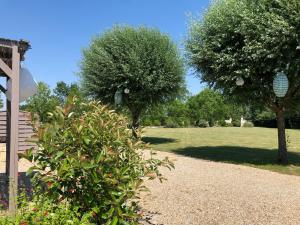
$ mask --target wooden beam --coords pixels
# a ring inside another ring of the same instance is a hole
[[[7,90],[0,84],[0,91],[1,91],[5,94]]]
[[[11,79],[12,83],[11,96],[11,107],[10,120],[11,124],[10,129],[10,149],[9,172],[9,212],[11,215],[15,215],[17,206],[18,182],[18,140],[19,134],[18,130],[19,126],[18,122],[19,112],[19,84],[20,62],[20,54],[18,50],[18,46],[13,46],[12,63],[12,70]]]
[[[6,45],[8,44],[2,44],[0,41],[0,47],[8,48],[12,48],[13,47]]]
[[[12,77],[12,69],[10,69],[8,65],[0,58],[0,67],[3,72],[10,78]]]
[[[10,128],[11,122],[10,118],[11,112],[11,103],[7,98],[6,100],[6,133],[6,166],[6,175],[9,181],[10,162]],[[7,83],[9,79],[10,78],[7,78]]]

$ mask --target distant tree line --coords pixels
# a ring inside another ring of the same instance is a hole
[[[148,109],[142,117],[140,122],[144,126],[153,126],[176,127],[197,127],[220,126],[233,126],[240,127],[241,117],[252,123],[255,126],[260,127],[277,128],[277,122],[276,115],[272,110],[253,104],[247,104],[240,102],[235,98],[232,99],[218,91],[206,88],[196,95],[189,96],[171,101],[167,104],[161,104]],[[300,106],[286,112],[286,128],[300,129]],[[231,118],[233,123],[229,124],[224,121]]]
[[[193,96],[189,96],[171,101],[167,104],[158,105],[147,110],[142,117],[142,125],[149,126],[183,127],[194,126],[198,127],[219,126],[240,126],[240,122],[241,116],[248,118],[250,117],[248,107],[242,104],[238,104],[227,98],[220,92],[208,88],[203,90],[198,94]],[[226,124],[224,120],[232,118],[232,124]]]
[[[251,121],[255,126],[262,127],[276,128],[276,116],[274,112],[267,108],[262,108],[258,106],[244,104],[235,100],[237,99],[231,99],[218,91],[207,88],[195,95],[188,95],[186,91],[180,96],[163,104],[158,104],[146,108],[140,120],[141,126],[147,126],[182,127],[201,127],[224,126],[235,126],[239,127],[241,116],[245,119]],[[54,110],[56,106],[62,106],[66,104],[68,100],[75,96],[84,102],[87,98],[83,91],[77,83],[68,84],[62,81],[58,82],[53,90],[44,82],[38,82],[38,92],[30,98],[21,106],[21,110],[29,111],[38,116],[39,120],[43,123],[48,121],[48,113]],[[287,112],[286,123],[287,128],[300,128],[300,106],[295,108],[291,111]],[[124,108],[118,111],[130,118],[130,112]],[[230,118],[232,118],[232,124],[224,122]],[[111,108],[115,107],[111,104]]]
[[[56,83],[56,87],[52,90],[46,83],[42,82],[38,82],[38,90],[36,94],[31,97],[23,104],[20,107],[21,110],[28,111],[32,113],[33,115],[37,116],[39,121],[43,123],[48,122],[48,113],[54,111],[56,106],[62,106],[71,98],[75,96],[83,101],[84,97],[83,93],[79,87],[79,85],[75,83],[69,85],[62,81]]]

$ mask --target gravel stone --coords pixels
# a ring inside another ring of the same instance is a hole
[[[175,170],[170,171],[164,167],[161,171],[168,180],[161,183],[158,180],[146,181],[146,185],[151,191],[151,193],[141,193],[141,205],[144,217],[142,224],[187,225],[300,225],[300,177],[290,175],[286,175],[245,166],[215,162],[181,156],[165,152],[158,152],[159,157],[167,156],[175,162]]]

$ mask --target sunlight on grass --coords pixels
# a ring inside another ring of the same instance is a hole
[[[276,164],[277,150],[277,130],[266,128],[245,128],[227,127],[225,128],[218,127],[214,128],[148,128],[144,130],[144,136],[143,140],[150,143],[154,150],[169,151],[182,155],[209,160],[214,161],[246,165],[269,170],[277,172],[296,175],[300,175],[300,130],[286,130],[288,138],[289,164],[285,166]]]

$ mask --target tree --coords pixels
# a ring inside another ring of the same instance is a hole
[[[56,86],[53,91],[54,93],[54,95],[58,100],[61,106],[62,106],[67,103],[66,102],[68,98],[73,98],[75,95],[78,99],[83,100],[83,94],[78,85],[79,84],[73,83],[69,85],[64,82],[65,81],[59,81],[61,82],[57,82]]]
[[[198,94],[189,98],[187,103],[191,119],[196,125],[199,120],[205,120],[209,122],[210,126],[214,125],[216,121],[225,120],[229,114],[228,109],[229,111],[229,107],[226,103],[221,93],[210,89],[205,89]]]
[[[56,86],[53,91],[55,96],[56,96],[60,103],[60,105],[64,105],[62,104],[66,101],[68,94],[69,96],[69,91],[70,91],[68,86],[65,82],[61,81],[60,81],[56,83]]]
[[[184,103],[182,99],[176,99],[164,104],[159,104],[150,108],[147,109],[141,117],[142,124],[147,126],[151,125],[153,126],[157,126],[178,127],[184,127],[189,125],[190,124],[189,119],[186,102],[185,101]]]
[[[38,82],[38,90],[36,94],[29,98],[26,102],[21,108],[22,110],[26,110],[38,116],[39,117],[39,121],[43,123],[48,121],[48,112],[52,112],[59,103],[58,99],[54,97],[51,93],[51,90],[48,85],[42,82]]]
[[[101,100],[105,103],[114,104],[114,96],[117,91],[121,92],[123,99],[123,104],[131,111],[133,134],[136,136],[135,130],[139,127],[139,120],[141,113],[149,107],[159,103],[166,102],[175,95],[179,93],[184,86],[184,63],[175,44],[170,39],[167,35],[160,32],[159,30],[142,27],[138,28],[134,28],[127,26],[117,26],[112,29],[107,31],[93,40],[89,48],[84,49],[81,70],[81,74],[83,87],[88,96]],[[129,90],[128,94],[124,93],[125,88]]]
[[[300,0],[262,0],[258,1],[248,0],[222,0],[215,1],[205,14],[203,20],[195,20],[191,22],[189,38],[186,41],[187,56],[190,63],[198,73],[200,78],[212,87],[223,90],[225,94],[238,97],[243,102],[258,103],[271,109],[276,113],[278,130],[278,162],[283,163],[287,163],[287,155],[285,131],[284,116],[284,111],[300,100],[300,81],[299,77],[300,61],[300,25],[299,21],[300,15]],[[272,88],[272,82],[276,73],[282,71],[287,75],[290,84],[288,92],[284,98],[276,98]],[[236,79],[241,77],[245,80],[245,84],[241,87],[235,85]]]

